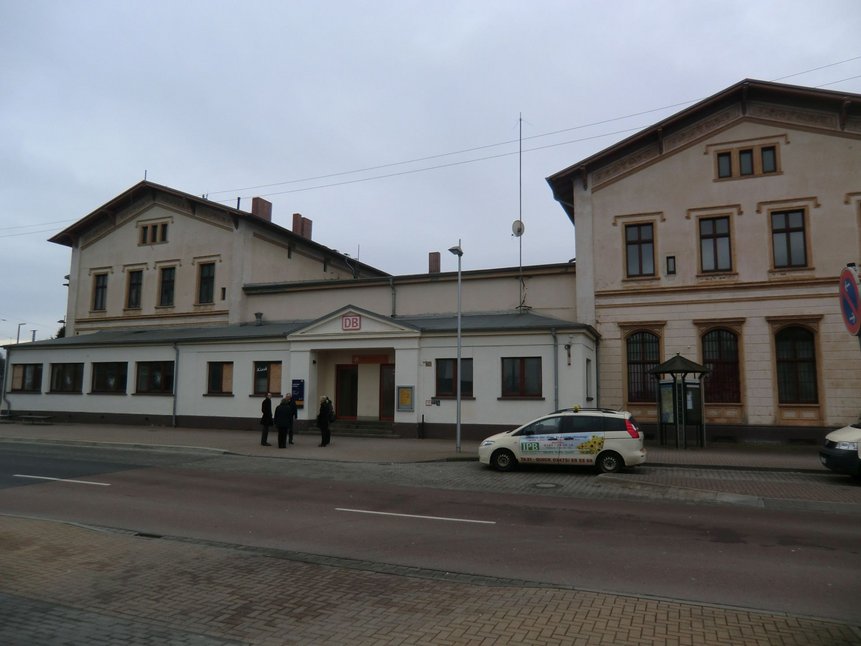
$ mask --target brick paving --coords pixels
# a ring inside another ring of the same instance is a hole
[[[369,563],[177,539],[155,539],[55,522],[0,516],[0,644],[202,644],[350,644],[367,645],[390,644],[584,644],[767,645],[830,646],[861,643],[861,627],[808,618],[634,596],[615,595],[482,577],[462,576],[454,580],[445,572],[387,566],[384,571]]]

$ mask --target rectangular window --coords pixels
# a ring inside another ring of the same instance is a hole
[[[51,364],[51,385],[50,392],[55,393],[82,393],[83,363],[59,363],[57,364]]]
[[[761,164],[763,173],[773,173],[777,171],[776,148],[773,146],[768,146],[761,149]]]
[[[803,210],[797,209],[771,213],[772,240],[775,268],[784,268],[807,267],[806,249],[805,214]]]
[[[519,357],[517,358],[502,358],[502,397],[542,397],[541,357]]]
[[[172,394],[174,382],[174,361],[156,361],[152,362],[137,362],[137,377],[136,392],[140,394]]]
[[[718,178],[727,178],[732,177],[732,154],[729,152],[717,153]]]
[[[163,267],[160,271],[159,306],[166,307],[174,306],[175,277],[176,267]]]
[[[267,393],[280,394],[281,384],[281,362],[255,362],[254,367],[254,395],[264,395]]]
[[[93,369],[91,393],[116,393],[125,394],[127,387],[127,377],[128,367],[126,362],[100,362],[92,364]]]
[[[627,277],[653,276],[655,272],[654,267],[654,251],[653,224],[638,224],[626,225],[626,243]]]
[[[140,225],[139,245],[145,245],[150,244],[163,243],[167,241],[168,227],[168,222],[154,223]]]
[[[699,221],[700,229],[701,268],[703,272],[711,272],[728,271],[732,270],[729,217],[704,218]]]
[[[141,270],[128,271],[127,300],[126,307],[129,309],[139,309],[141,306],[141,297],[143,273]]]
[[[210,304],[214,302],[215,263],[201,263],[199,269],[198,304]]]
[[[106,273],[94,274],[93,291],[93,305],[92,309],[95,311],[104,311],[106,308],[106,301],[108,276]]]
[[[12,366],[12,375],[11,392],[34,392],[41,393],[42,383],[42,364],[16,364]]]
[[[436,359],[436,397],[456,397],[457,373],[457,359]],[[461,397],[473,397],[473,359],[469,359],[461,358],[461,374],[460,378],[461,392]]]
[[[778,147],[775,143],[766,145],[759,145],[716,152],[715,158],[717,175],[717,179],[748,178],[777,173],[779,169]]]
[[[207,381],[208,385],[207,394],[232,394],[233,370],[233,362],[208,362],[208,374]]]
[[[754,167],[753,162],[754,158],[752,149],[739,150],[739,172],[741,176],[754,175]]]

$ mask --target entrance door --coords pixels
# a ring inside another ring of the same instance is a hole
[[[379,403],[380,417],[380,421],[394,421],[395,381],[395,364],[382,364],[380,367],[380,399]]]
[[[336,414],[338,418],[355,420],[357,416],[358,384],[358,366],[353,364],[336,365],[336,385],[335,402]]]

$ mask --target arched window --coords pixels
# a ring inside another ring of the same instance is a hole
[[[711,370],[704,380],[704,391],[705,401],[709,403],[740,403],[740,379],[738,349],[738,337],[734,332],[724,329],[715,329],[702,336],[702,350],[703,364]]]
[[[656,379],[648,372],[659,364],[659,336],[647,331],[639,331],[627,336],[627,352],[628,402],[656,402]]]
[[[817,371],[815,355],[815,338],[813,333],[802,327],[787,327],[776,334],[775,340],[779,402],[786,404],[818,404],[817,379]]]

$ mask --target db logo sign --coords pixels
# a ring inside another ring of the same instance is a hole
[[[355,331],[361,329],[361,316],[357,315],[343,315],[342,318],[342,331]]]

